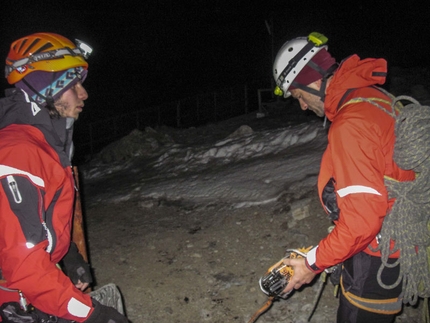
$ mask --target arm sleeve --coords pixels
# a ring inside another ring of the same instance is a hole
[[[50,235],[44,224],[44,213],[45,207],[43,201],[44,192],[43,186],[37,185],[31,177],[7,175],[1,178],[0,195],[1,200],[0,233],[0,262],[3,275],[7,282],[7,287],[11,289],[18,289],[22,291],[28,302],[42,311],[59,317],[78,322],[83,322],[91,313],[93,309],[90,296],[83,293],[76,288],[65,274],[58,268],[56,263],[52,262],[48,251],[50,243]]]
[[[316,253],[315,262],[316,268],[324,269],[342,262],[357,253],[365,249],[380,231],[388,206],[387,194],[383,179],[385,170],[385,160],[379,142],[379,137],[377,133],[371,126],[366,128],[361,120],[344,120],[330,131],[328,150],[329,149],[334,172],[336,195],[339,211],[339,218],[333,231],[319,243]]]

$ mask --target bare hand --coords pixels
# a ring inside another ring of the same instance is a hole
[[[84,283],[79,280],[77,284],[74,286],[82,291],[84,291],[89,285],[89,283]]]
[[[314,278],[317,275],[307,268],[304,258],[296,258],[292,259],[283,259],[284,264],[288,265],[293,267],[294,274],[290,280],[286,287],[283,291],[283,293],[287,293],[295,289],[299,289],[303,284],[307,284],[311,282]]]

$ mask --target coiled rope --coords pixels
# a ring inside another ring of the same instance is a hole
[[[430,270],[429,266],[430,252],[430,123],[430,106],[420,106],[418,101],[408,96],[401,96],[394,99],[392,106],[399,104],[400,100],[407,100],[413,103],[404,106],[400,114],[395,119],[395,129],[396,141],[393,159],[401,169],[416,171],[416,180],[407,182],[401,182],[386,178],[385,183],[390,198],[397,198],[391,210],[385,217],[381,231],[381,238],[377,250],[381,251],[382,264],[379,269],[377,278],[380,285],[387,289],[396,288],[402,281],[403,303],[415,305],[419,297],[425,298],[427,302],[430,295]],[[400,265],[399,279],[393,285],[385,285],[380,277],[385,267],[393,267]],[[388,257],[396,251],[400,249],[400,256],[394,264],[388,264]],[[391,240],[395,242],[394,248],[390,248]],[[378,106],[391,115],[384,107]]]

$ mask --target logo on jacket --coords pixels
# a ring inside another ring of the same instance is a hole
[[[40,107],[34,102],[31,102],[31,108],[33,116],[36,116],[39,111],[41,111]]]
[[[16,68],[16,71],[21,74],[25,73],[26,72],[28,68],[27,65],[22,65],[24,66],[20,66]]]

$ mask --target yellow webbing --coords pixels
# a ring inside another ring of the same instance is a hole
[[[391,315],[399,313],[402,309],[402,298],[380,299],[382,300],[364,298],[355,295],[350,292],[345,291],[343,284],[342,278],[341,276],[340,283],[342,292],[345,297],[350,303],[359,308],[373,313]]]

